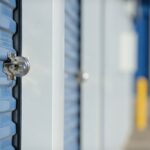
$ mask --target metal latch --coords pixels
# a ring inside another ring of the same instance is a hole
[[[13,80],[17,77],[21,77],[25,75],[29,72],[30,68],[30,64],[28,59],[24,57],[18,56],[17,57],[15,53],[11,53],[9,54],[8,55],[8,60],[4,62],[4,72],[7,74],[8,78],[8,79]]]
[[[86,72],[82,72],[82,71],[77,74],[77,80],[80,82],[78,83],[82,83],[85,82],[89,80],[89,74]]]

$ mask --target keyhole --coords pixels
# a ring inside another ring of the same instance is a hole
[[[15,64],[16,65],[11,65],[10,68],[12,70],[17,71],[19,67],[19,66]]]
[[[14,69],[17,70],[18,70],[18,65],[14,65]]]

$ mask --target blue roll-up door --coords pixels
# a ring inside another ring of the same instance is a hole
[[[19,19],[19,15],[16,13],[19,13],[18,9],[16,9],[16,5],[20,4],[20,2],[17,3],[16,0],[0,0],[0,150],[11,150],[18,149],[20,150],[20,146],[16,147],[20,144],[18,142],[20,137],[16,133],[17,130],[19,133],[19,124],[17,124],[18,120],[20,120],[19,115],[19,111],[15,110],[17,109],[15,108],[20,106],[16,105],[20,103],[16,101],[16,97],[18,101],[19,99],[18,93],[20,95],[18,87],[20,86],[18,84],[16,87],[16,82],[19,83],[19,80],[9,80],[7,76],[4,72],[3,66],[5,61],[8,59],[8,54],[13,52],[14,53],[16,52],[15,49],[19,49],[19,42],[18,38],[20,38],[18,34],[16,34],[16,30],[18,32],[20,29],[17,30],[17,25],[14,19],[18,19],[16,20],[18,23]]]
[[[137,78],[142,77],[148,78],[149,70],[149,65],[148,67],[149,61],[149,30],[149,4],[148,6],[149,1],[147,0],[143,1],[142,0],[139,4],[137,14],[135,23],[137,31],[138,37],[138,55],[137,74]]]
[[[66,0],[65,3],[65,137],[64,135],[65,141],[65,150],[79,150],[80,144],[79,140],[80,132],[80,86],[77,77],[80,71],[80,1],[78,0]]]

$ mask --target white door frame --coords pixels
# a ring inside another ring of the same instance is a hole
[[[51,0],[53,1],[52,8],[52,150],[63,150],[64,148],[64,0]]]

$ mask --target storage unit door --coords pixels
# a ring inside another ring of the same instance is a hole
[[[64,137],[65,143],[65,150],[79,150],[80,144],[79,140],[80,128],[80,89],[79,82],[77,78],[78,75],[80,71],[80,1],[78,0],[66,0],[65,3],[65,133]]]
[[[7,78],[9,77],[4,72],[4,62],[9,61],[8,56],[11,53],[16,53],[16,49],[18,54],[20,54],[19,50],[21,45],[20,40],[21,40],[19,32],[20,30],[20,26],[19,22],[20,18],[19,15],[19,11],[21,2],[22,1],[18,0],[18,2],[15,0],[0,0],[0,150],[12,150],[16,149],[20,150],[20,100],[20,80],[18,79],[12,80]]]

